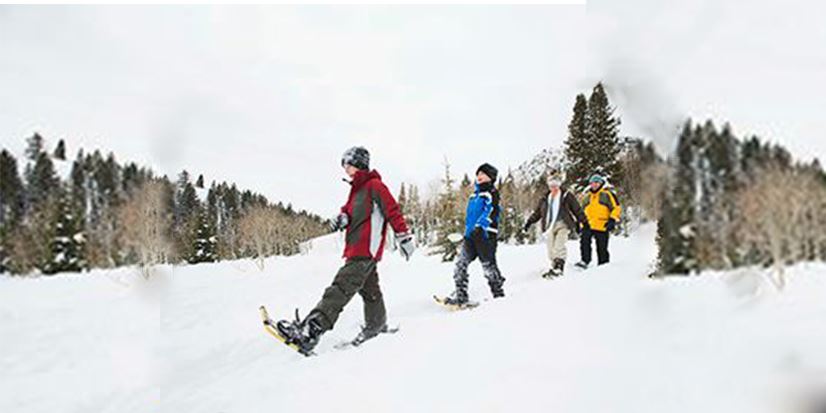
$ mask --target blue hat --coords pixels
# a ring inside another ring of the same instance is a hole
[[[589,180],[589,183],[595,183],[605,184],[606,181],[604,177],[598,174],[595,174],[591,176]]]

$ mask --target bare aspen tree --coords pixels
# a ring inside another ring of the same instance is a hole
[[[644,219],[651,221],[656,221],[659,217],[661,209],[662,198],[662,190],[665,184],[668,172],[668,166],[663,163],[656,163],[645,167],[640,176],[638,199]]]
[[[143,275],[148,278],[151,274],[152,267],[166,261],[172,245],[167,238],[166,232],[171,224],[170,219],[164,207],[164,196],[163,185],[158,182],[147,182],[138,189],[131,198],[118,209],[118,217],[121,224],[121,230],[118,235],[121,245],[129,251],[134,254]]]
[[[810,229],[813,234],[814,254],[814,259],[819,260],[826,261],[826,183],[821,182],[816,187],[815,193],[813,195],[813,205],[815,213],[812,225]]]
[[[256,259],[255,261],[260,270],[264,270],[264,258],[269,255],[273,249],[276,233],[273,216],[271,208],[260,206],[255,206],[251,208],[240,218],[238,227],[239,231],[241,247],[252,252]]]
[[[813,199],[823,190],[814,180],[810,174],[793,169],[771,166],[761,171],[750,185],[739,194],[738,201],[742,214],[742,222],[739,229],[739,238],[748,244],[757,254],[769,258],[774,270],[771,280],[778,290],[782,290],[786,284],[785,265],[807,259],[807,246],[813,245],[821,236],[815,226],[820,214]]]

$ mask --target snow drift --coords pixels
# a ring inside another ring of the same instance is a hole
[[[361,301],[358,297],[347,307],[335,329],[324,336],[315,357],[305,359],[265,334],[257,314],[258,305],[267,305],[273,317],[291,317],[296,306],[306,313],[316,302],[341,263],[341,239],[333,235],[313,240],[305,255],[268,259],[262,272],[250,260],[160,269],[149,282],[127,269],[33,279],[0,278],[0,412],[129,412],[412,411],[711,412],[805,412],[812,397],[823,396],[822,379],[826,370],[826,265],[810,264],[791,267],[788,287],[782,294],[771,289],[758,269],[655,281],[646,277],[656,254],[653,227],[647,225],[629,238],[612,239],[612,264],[582,272],[569,267],[566,277],[549,281],[539,277],[546,264],[544,245],[502,246],[499,255],[507,298],[491,302],[479,263],[471,265],[471,298],[483,300],[481,308],[452,313],[434,304],[430,296],[452,291],[452,265],[419,253],[408,263],[392,253],[378,266],[391,324],[401,325],[399,334],[383,336],[354,349],[336,350],[332,346],[357,334],[361,320]],[[570,242],[569,253],[575,257],[577,244]]]

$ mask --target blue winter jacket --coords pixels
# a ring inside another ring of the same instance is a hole
[[[483,184],[475,184],[475,190],[469,199],[466,211],[465,233],[464,236],[469,239],[474,230],[478,227],[482,228],[484,237],[488,238],[488,233],[492,233],[496,234],[498,232],[499,210],[499,194],[492,182],[488,182]]]

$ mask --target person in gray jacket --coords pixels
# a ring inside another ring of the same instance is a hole
[[[524,225],[523,230],[527,231],[537,221],[541,221],[541,229],[547,240],[547,247],[550,264],[550,269],[541,276],[547,278],[563,275],[567,252],[566,243],[572,230],[578,233],[584,228],[588,226],[588,221],[577,199],[562,183],[562,174],[557,170],[551,170],[546,179],[548,189],[539,200],[532,214]]]

